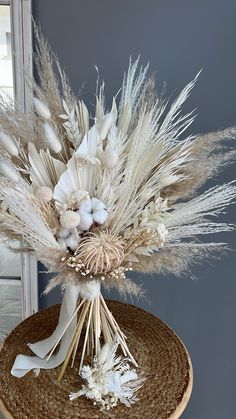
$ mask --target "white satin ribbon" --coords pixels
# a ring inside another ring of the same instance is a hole
[[[50,369],[59,366],[64,360],[68,351],[75,332],[77,321],[76,316],[71,322],[61,341],[59,350],[56,355],[52,355],[47,362],[47,356],[48,354],[55,344],[68,323],[74,312],[80,291],[80,286],[68,285],[66,288],[61,306],[58,324],[51,336],[43,340],[33,344],[28,344],[29,347],[36,356],[32,356],[18,355],[15,360],[14,364],[11,371],[11,374],[16,377],[22,377],[30,371],[33,370],[37,376],[41,369]]]

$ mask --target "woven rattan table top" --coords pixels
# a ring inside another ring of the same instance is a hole
[[[42,370],[37,378],[32,372],[22,378],[11,377],[10,371],[16,355],[20,353],[25,354],[31,353],[25,344],[34,342],[49,336],[56,326],[59,312],[59,306],[53,306],[34,315],[22,322],[7,338],[0,354],[0,409],[7,418],[22,419],[53,419],[86,418],[149,419],[171,419],[179,418],[186,406],[190,397],[192,388],[192,368],[189,356],[184,345],[174,332],[162,321],[137,307],[124,303],[109,301],[108,305],[120,326],[128,338],[129,347],[145,376],[146,380],[143,386],[138,393],[139,401],[130,408],[120,404],[111,411],[103,413],[87,399],[81,398],[71,402],[67,395],[72,391],[78,391],[80,384],[77,367],[71,369],[69,366],[61,383],[57,383],[59,368],[52,370]]]

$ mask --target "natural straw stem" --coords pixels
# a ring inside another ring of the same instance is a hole
[[[77,340],[79,340],[83,326],[87,312],[91,303],[91,301],[86,301],[82,310],[81,313],[77,326],[75,334],[73,338],[68,352],[64,362],[61,369],[60,373],[58,377],[58,382],[60,382],[65,372],[67,366],[69,362],[73,349],[76,344]]]
[[[108,308],[105,301],[101,295],[101,302],[104,309],[104,312],[107,318],[108,324],[109,322],[112,327],[114,332],[119,338],[119,342],[121,346],[125,356],[127,356],[128,355],[130,359],[137,368],[138,366],[138,364],[137,363],[130,352],[126,343],[126,337],[123,333],[119,327],[112,314]]]
[[[89,332],[91,321],[92,313],[94,305],[94,300],[92,300],[90,307],[89,315],[88,317],[88,321],[86,329],[86,333],[85,336],[83,348],[81,357],[79,369],[79,374],[80,374],[83,363],[85,352],[86,347],[88,338]]]

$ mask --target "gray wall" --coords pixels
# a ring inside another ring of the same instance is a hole
[[[34,17],[40,23],[44,33],[67,73],[74,91],[78,92],[83,82],[87,81],[84,88],[84,100],[91,103],[94,99],[96,76],[93,65],[97,65],[106,82],[106,94],[109,100],[121,85],[122,73],[127,67],[129,56],[137,57],[140,52],[142,63],[150,62],[151,72],[156,70],[158,81],[168,81],[167,93],[172,95],[179,91],[196,73],[199,69],[204,68],[198,83],[185,108],[187,112],[197,105],[199,115],[192,128],[193,132],[207,132],[232,125],[236,122],[236,50],[235,46],[236,32],[235,18],[236,4],[233,0],[102,0],[33,0]],[[235,276],[236,260],[235,253],[231,252],[218,262],[202,264],[193,269],[197,280],[154,277],[137,277],[144,285],[149,302],[139,300],[134,303],[154,313],[173,327],[186,344],[191,355],[194,368],[194,390],[191,400],[183,418],[200,419],[227,419],[235,416],[235,385],[236,369],[235,354],[236,334],[235,329],[236,307],[234,302],[236,287]],[[220,177],[219,182],[230,180],[235,176],[235,165]],[[232,247],[236,248],[236,234],[224,234],[220,239],[229,241]],[[40,300],[42,307],[59,299],[59,293]],[[228,219],[235,220],[235,207],[229,210]],[[40,282],[42,289],[46,281],[45,275],[41,275]]]

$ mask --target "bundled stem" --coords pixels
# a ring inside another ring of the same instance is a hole
[[[78,303],[77,307],[50,353],[47,359],[49,360],[75,316],[78,315],[78,320],[75,332],[72,338],[70,346],[58,377],[58,383],[62,380],[69,362],[71,361],[71,367],[75,365],[75,360],[83,328],[85,327],[85,336],[83,342],[82,351],[80,359],[79,374],[83,365],[85,353],[93,359],[94,356],[98,357],[101,349],[101,339],[105,343],[110,343],[118,339],[124,356],[128,357],[137,368],[138,365],[130,352],[126,342],[127,337],[125,335],[121,330],[109,309],[101,294],[91,300],[87,300],[83,299]]]

